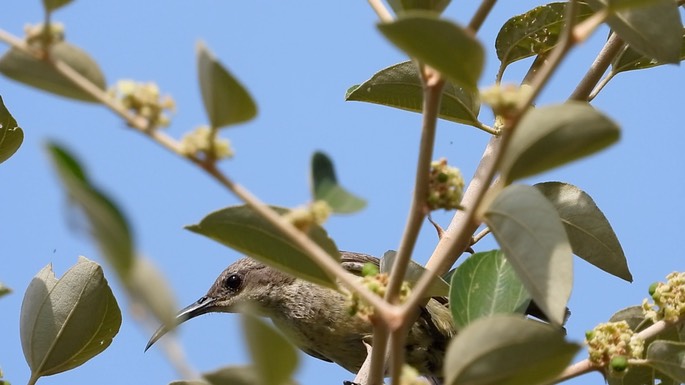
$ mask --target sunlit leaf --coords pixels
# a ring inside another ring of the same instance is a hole
[[[559,182],[548,182],[535,185],[555,207],[563,223],[574,254],[605,271],[632,283],[632,276],[628,268],[627,261],[620,243],[607,219],[589,195],[575,186]]]
[[[257,368],[253,366],[233,366],[231,367],[225,367],[210,373],[204,373],[202,377],[212,385],[263,385],[260,381],[260,375]],[[296,385],[294,381],[290,380],[279,385]]]
[[[664,373],[673,379],[680,383],[685,382],[685,343],[658,340],[651,343],[648,347],[646,357],[648,365],[659,371]]]
[[[642,6],[638,6],[609,8],[609,15],[606,21],[613,31],[636,51],[645,56],[662,63],[679,63],[682,43],[682,32],[683,28],[677,3],[671,0],[653,0]],[[590,0],[590,5],[597,9],[603,8],[606,3],[600,0]]]
[[[100,266],[81,256],[78,262],[58,280],[49,264],[34,277],[26,291],[21,309],[20,332],[24,355],[31,370],[33,378],[59,373],[81,365],[108,347],[117,333],[121,324],[121,314],[118,306]]]
[[[13,47],[0,58],[0,73],[14,80],[36,88],[62,96],[88,102],[98,103],[98,100],[77,86],[70,80],[57,71],[47,60],[40,60]],[[96,62],[85,52],[77,47],[65,42],[61,42],[51,46],[50,55],[53,60],[58,59],[71,67],[101,90],[105,90],[106,84],[104,76]]]
[[[345,96],[345,100],[352,101],[359,101],[384,105],[414,112],[421,113],[423,108],[423,89],[415,64],[408,61],[386,68],[373,75],[370,79],[361,84],[350,87]],[[480,105],[478,92],[468,91],[448,81],[444,87],[438,116],[443,119],[477,127],[481,127],[478,117]]]
[[[46,11],[51,12],[72,2],[74,0],[43,0],[43,4]]]
[[[508,182],[536,174],[594,153],[617,141],[619,137],[619,127],[612,121],[587,103],[574,101],[562,104],[532,109],[525,114],[514,133],[500,166],[500,171]]]
[[[18,125],[18,124],[4,104],[4,103],[0,95],[0,163],[4,162],[14,154],[22,144],[24,136],[22,129]]]
[[[190,231],[203,235],[267,264],[296,276],[325,286],[336,287],[335,282],[293,242],[269,222],[264,219],[248,206],[233,206],[209,214],[197,224],[185,227]],[[324,229],[316,225],[311,225],[307,233],[310,238],[330,254],[332,258],[339,259],[339,251]],[[274,207],[273,209],[282,214],[288,209]]]
[[[468,384],[473,385],[529,385],[546,383],[562,371],[580,348],[577,344],[566,342],[563,333],[553,326],[512,314],[500,314],[490,317],[478,319],[459,332],[449,345],[445,358],[444,371],[446,385]]]
[[[418,10],[432,11],[440,13],[450,4],[450,0],[389,0],[388,3],[392,8],[395,13],[400,14],[407,11]]]
[[[525,58],[547,52],[556,45],[565,24],[565,11],[567,2],[555,2],[536,7],[525,13],[510,18],[501,28],[496,39],[495,45],[497,56],[501,62],[501,66],[505,67],[514,62]],[[578,3],[577,22],[584,20],[595,12],[585,3]]]
[[[572,253],[565,230],[554,206],[534,187],[521,185],[513,185],[504,189],[492,202],[485,213],[484,220],[488,225],[507,258],[530,295],[547,317],[556,324],[562,324],[566,314],[566,306],[572,287]]]
[[[433,281],[425,292],[425,297],[447,297],[449,293],[449,286],[445,280],[440,277],[434,277]],[[420,278],[426,270],[423,266],[410,259],[404,279],[406,281],[412,286],[417,283]],[[396,257],[396,252],[391,250],[384,253],[384,254],[380,261],[380,273],[390,273]]]
[[[199,43],[197,49],[199,83],[205,108],[212,127],[217,128],[244,122],[253,119],[257,113],[257,107],[251,96],[238,80],[229,73],[213,55],[203,43]]]
[[[243,328],[245,332],[245,336],[255,369],[260,379],[259,383],[262,385],[279,385],[288,382],[291,378],[298,364],[298,359],[296,351],[294,347],[285,337],[263,321],[257,317],[247,313],[243,315]]]
[[[468,90],[475,91],[484,65],[484,52],[482,46],[475,38],[472,33],[460,26],[446,20],[439,19],[433,15],[426,13],[411,13],[392,22],[379,24],[378,28],[391,42],[404,51],[410,56],[428,65],[442,73],[447,79]]]
[[[323,200],[330,206],[333,212],[342,213],[352,213],[361,210],[366,206],[366,201],[350,193],[339,184],[337,180],[332,160],[325,154],[321,152],[315,152],[312,158],[311,173],[313,195],[316,200]]]
[[[155,317],[160,322],[170,329],[176,325],[176,314],[178,307],[170,286],[162,274],[152,261],[147,258],[139,257],[134,259],[130,273],[124,283],[129,292],[133,297],[132,301],[142,303]]]
[[[626,44],[621,52],[615,58],[612,62],[612,68],[611,70],[614,75],[622,72],[649,68],[662,65],[668,63],[662,63],[654,59],[645,56],[639,53]],[[681,61],[685,60],[685,30],[684,28],[681,43],[680,57],[679,60]]]
[[[493,251],[477,253],[471,256],[463,263],[457,267],[451,278],[449,301],[454,320],[459,330],[477,319],[499,313],[524,313],[531,299],[510,263],[498,249]]]
[[[75,158],[65,149],[54,143],[48,143],[47,151],[61,181],[69,196],[84,212],[89,221],[90,229],[103,254],[108,261],[116,270],[122,280],[126,280],[132,265],[134,256],[132,236],[126,219],[121,212],[109,198],[90,183],[84,171]]]

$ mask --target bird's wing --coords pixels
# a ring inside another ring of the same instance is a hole
[[[328,362],[333,362],[333,361],[324,356],[317,352],[313,350],[300,347],[301,350],[307,354],[315,358]]]

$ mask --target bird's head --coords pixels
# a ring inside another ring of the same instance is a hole
[[[242,258],[225,269],[219,276],[205,295],[195,302],[183,309],[176,315],[174,327],[186,321],[206,313],[225,312],[238,312],[248,306],[259,314],[273,305],[272,302],[276,300],[275,294],[286,285],[295,279],[288,275],[249,258]],[[149,349],[152,345],[171,329],[166,326],[161,326],[153,335],[149,341],[145,350]]]

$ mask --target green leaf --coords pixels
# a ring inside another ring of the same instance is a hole
[[[484,219],[501,247],[505,255],[530,295],[549,319],[556,324],[562,324],[565,318],[566,306],[572,287],[572,254],[566,233],[554,206],[534,187],[522,185],[513,185],[504,189],[494,200],[485,213]]]
[[[31,370],[33,378],[59,373],[79,366],[109,347],[121,324],[121,312],[99,265],[81,256],[78,262],[58,280],[55,276],[51,266],[46,266],[34,277],[26,291],[22,304],[20,324],[20,333],[24,355]]]
[[[527,12],[510,18],[502,27],[497,36],[495,44],[497,56],[503,68],[516,61],[532,56],[541,54],[549,51],[556,45],[565,24],[565,12],[566,2],[554,2],[534,8]],[[583,21],[595,12],[585,3],[578,3],[577,22]]]
[[[445,357],[444,372],[446,385],[466,384],[473,385],[529,385],[545,383],[552,379],[566,367],[579,349],[579,345],[565,341],[563,333],[553,326],[512,314],[499,314],[491,317],[478,319],[459,332],[450,344]]]
[[[632,282],[632,276],[628,268],[627,261],[619,241],[607,219],[589,195],[575,186],[559,182],[547,182],[534,185],[555,207],[563,223],[574,254],[603,270],[627,281]]]
[[[269,265],[300,278],[329,287],[336,287],[335,281],[330,277],[296,245],[269,222],[264,219],[248,206],[233,206],[209,214],[197,224],[185,227],[190,231],[203,235]],[[329,237],[324,229],[317,225],[311,225],[307,233],[310,238],[330,254],[333,259],[340,260],[339,252],[337,247]],[[271,207],[279,213],[283,214],[289,211],[285,208]]]
[[[662,65],[668,63],[663,63],[645,56],[632,49],[629,45],[625,45],[621,52],[618,54],[612,62],[612,67],[611,71],[613,75],[623,72],[634,70],[644,69]],[[683,29],[683,36],[681,40],[680,56],[679,59],[681,61],[685,60],[685,29]]]
[[[204,373],[202,377],[212,385],[263,385],[260,381],[260,374],[255,366],[232,366],[230,367],[226,367],[210,373]],[[294,381],[290,380],[278,385],[296,385]]]
[[[121,212],[110,199],[91,184],[82,168],[74,157],[65,149],[54,143],[48,143],[47,148],[48,154],[66,191],[71,199],[83,210],[89,222],[91,232],[104,256],[113,267],[124,282],[128,276],[134,259],[132,235],[126,219]]]
[[[451,0],[389,0],[388,3],[396,14],[400,14],[407,11],[417,10],[432,11],[438,13],[442,13],[449,4]]]
[[[279,385],[288,382],[291,378],[298,364],[298,357],[294,346],[281,334],[272,327],[257,317],[248,313],[242,315],[243,327],[254,367],[260,379],[259,383],[263,385]]]
[[[662,63],[679,63],[682,43],[682,31],[683,27],[676,2],[671,0],[653,0],[644,6],[613,9],[609,9],[610,13],[606,21],[613,31],[635,50],[641,54]],[[596,8],[601,8],[604,3],[597,0],[593,0],[589,3]]]
[[[515,131],[500,165],[500,171],[507,182],[536,174],[594,153],[617,141],[619,137],[619,127],[612,121],[587,103],[571,101],[563,104],[531,109],[524,116]]]
[[[2,163],[12,156],[16,152],[23,142],[24,135],[22,130],[4,104],[1,95],[0,97],[0,163]]]
[[[43,5],[47,12],[51,12],[72,2],[74,0],[43,0]]]
[[[210,383],[205,381],[199,380],[177,380],[172,382],[168,384],[171,385],[209,385]]]
[[[437,70],[454,83],[472,92],[477,91],[477,84],[484,66],[484,52],[482,46],[469,31],[451,22],[436,18],[433,14],[416,12],[402,17],[392,22],[379,24],[378,27],[388,40],[404,51],[410,56]]]
[[[613,322],[626,321],[631,329],[636,332],[640,331],[652,324],[651,320],[647,320],[644,315],[644,313],[641,306],[632,306],[620,310],[612,315],[608,322]]]
[[[449,300],[451,313],[459,330],[468,324],[480,318],[500,313],[524,313],[531,299],[524,286],[511,265],[500,250],[494,250],[473,254],[463,263],[457,267],[451,278]]]
[[[60,73],[46,60],[40,60],[13,47],[0,58],[0,73],[14,80],[39,89],[69,98],[87,102],[100,103],[97,99],[81,89]],[[52,46],[50,50],[50,58],[61,60],[87,79],[100,89],[105,91],[106,83],[105,78],[96,62],[85,52],[79,48],[66,42],[60,42]]]
[[[325,154],[321,152],[315,152],[312,158],[311,173],[314,200],[324,200],[331,208],[335,213],[352,213],[362,210],[366,205],[366,201],[352,194],[338,184],[332,160]]]
[[[434,277],[433,281],[425,292],[425,297],[447,297],[449,293],[449,286],[445,280],[440,277]],[[410,259],[404,279],[406,281],[413,287],[415,285],[426,270],[423,266]],[[379,269],[381,273],[390,273],[396,257],[396,251],[391,250],[384,253],[383,257],[380,260],[380,264]]]
[[[651,343],[648,348],[646,356],[648,365],[657,370],[662,372],[679,383],[685,382],[685,343],[658,340]]]
[[[0,297],[4,296],[11,293],[13,291],[8,287],[4,285],[4,284],[0,282]]]
[[[170,330],[177,324],[176,315],[178,307],[169,285],[165,278],[153,262],[147,258],[139,257],[134,259],[130,272],[125,282],[126,288],[132,297],[132,301],[142,304],[149,310],[156,319]]]
[[[410,60],[386,68],[376,73],[368,80],[361,84],[350,87],[347,91],[345,97],[345,101],[359,101],[384,105],[414,112],[421,113],[423,108],[423,88],[415,65]],[[483,126],[478,120],[480,106],[479,95],[476,91],[468,91],[447,81],[444,88],[438,117],[446,120],[478,127]]]
[[[208,117],[213,128],[217,128],[249,121],[257,115],[257,107],[251,96],[238,80],[229,73],[213,55],[203,43],[199,43],[197,49],[199,83],[204,104]]]

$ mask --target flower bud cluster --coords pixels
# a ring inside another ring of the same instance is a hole
[[[381,297],[385,296],[389,281],[389,277],[388,273],[378,273],[376,269],[365,269],[367,274],[359,278],[359,283],[374,293]],[[350,315],[357,316],[369,322],[374,313],[374,309],[372,305],[368,304],[355,293],[348,293],[348,307]],[[408,282],[404,281],[401,286],[399,294],[399,302],[402,303],[409,297],[411,290]]]
[[[168,95],[161,97],[159,87],[153,82],[143,83],[130,80],[119,80],[108,92],[111,97],[118,100],[127,109],[144,118],[148,121],[150,127],[167,127],[170,123],[170,119],[165,112],[175,110],[175,101]]]
[[[186,155],[197,155],[202,154],[213,157],[215,159],[223,159],[233,157],[234,153],[228,139],[217,138],[214,132],[207,126],[201,126],[184,135],[181,141],[181,152]]]
[[[518,106],[526,100],[530,96],[532,89],[530,86],[525,84],[520,86],[514,85],[503,85],[497,84],[485,89],[480,92],[480,96],[483,103],[489,105],[492,109],[496,116],[506,118],[517,112]]]
[[[459,169],[448,165],[446,158],[442,158],[431,163],[429,178],[429,190],[427,200],[427,204],[430,210],[442,209],[449,210],[458,208],[462,198],[464,185],[464,181]]]
[[[300,230],[305,231],[313,224],[322,225],[330,216],[332,209],[326,201],[322,200],[317,200],[308,205],[295,208],[283,215],[283,218],[287,220]]]
[[[588,346],[589,359],[594,365],[607,368],[610,374],[617,376],[622,375],[627,368],[628,359],[641,359],[644,349],[644,340],[637,336],[630,328],[626,321],[619,321],[600,324],[590,331],[586,332],[586,342]]]
[[[56,43],[64,41],[65,35],[65,29],[63,23],[55,23],[53,22],[48,25],[47,31],[45,28],[45,24],[41,23],[34,25],[29,24],[25,25],[24,30],[26,38],[26,43],[33,48],[43,48]]]
[[[666,276],[668,281],[666,283],[660,282],[653,284],[650,288],[650,294],[655,304],[649,304],[647,298],[643,300],[642,306],[645,317],[651,319],[655,322],[662,320],[669,322],[675,322],[685,315],[685,273],[681,272],[673,272]]]
[[[418,370],[413,367],[409,365],[405,364],[402,368],[400,379],[400,385],[430,385],[429,380],[421,375]]]

